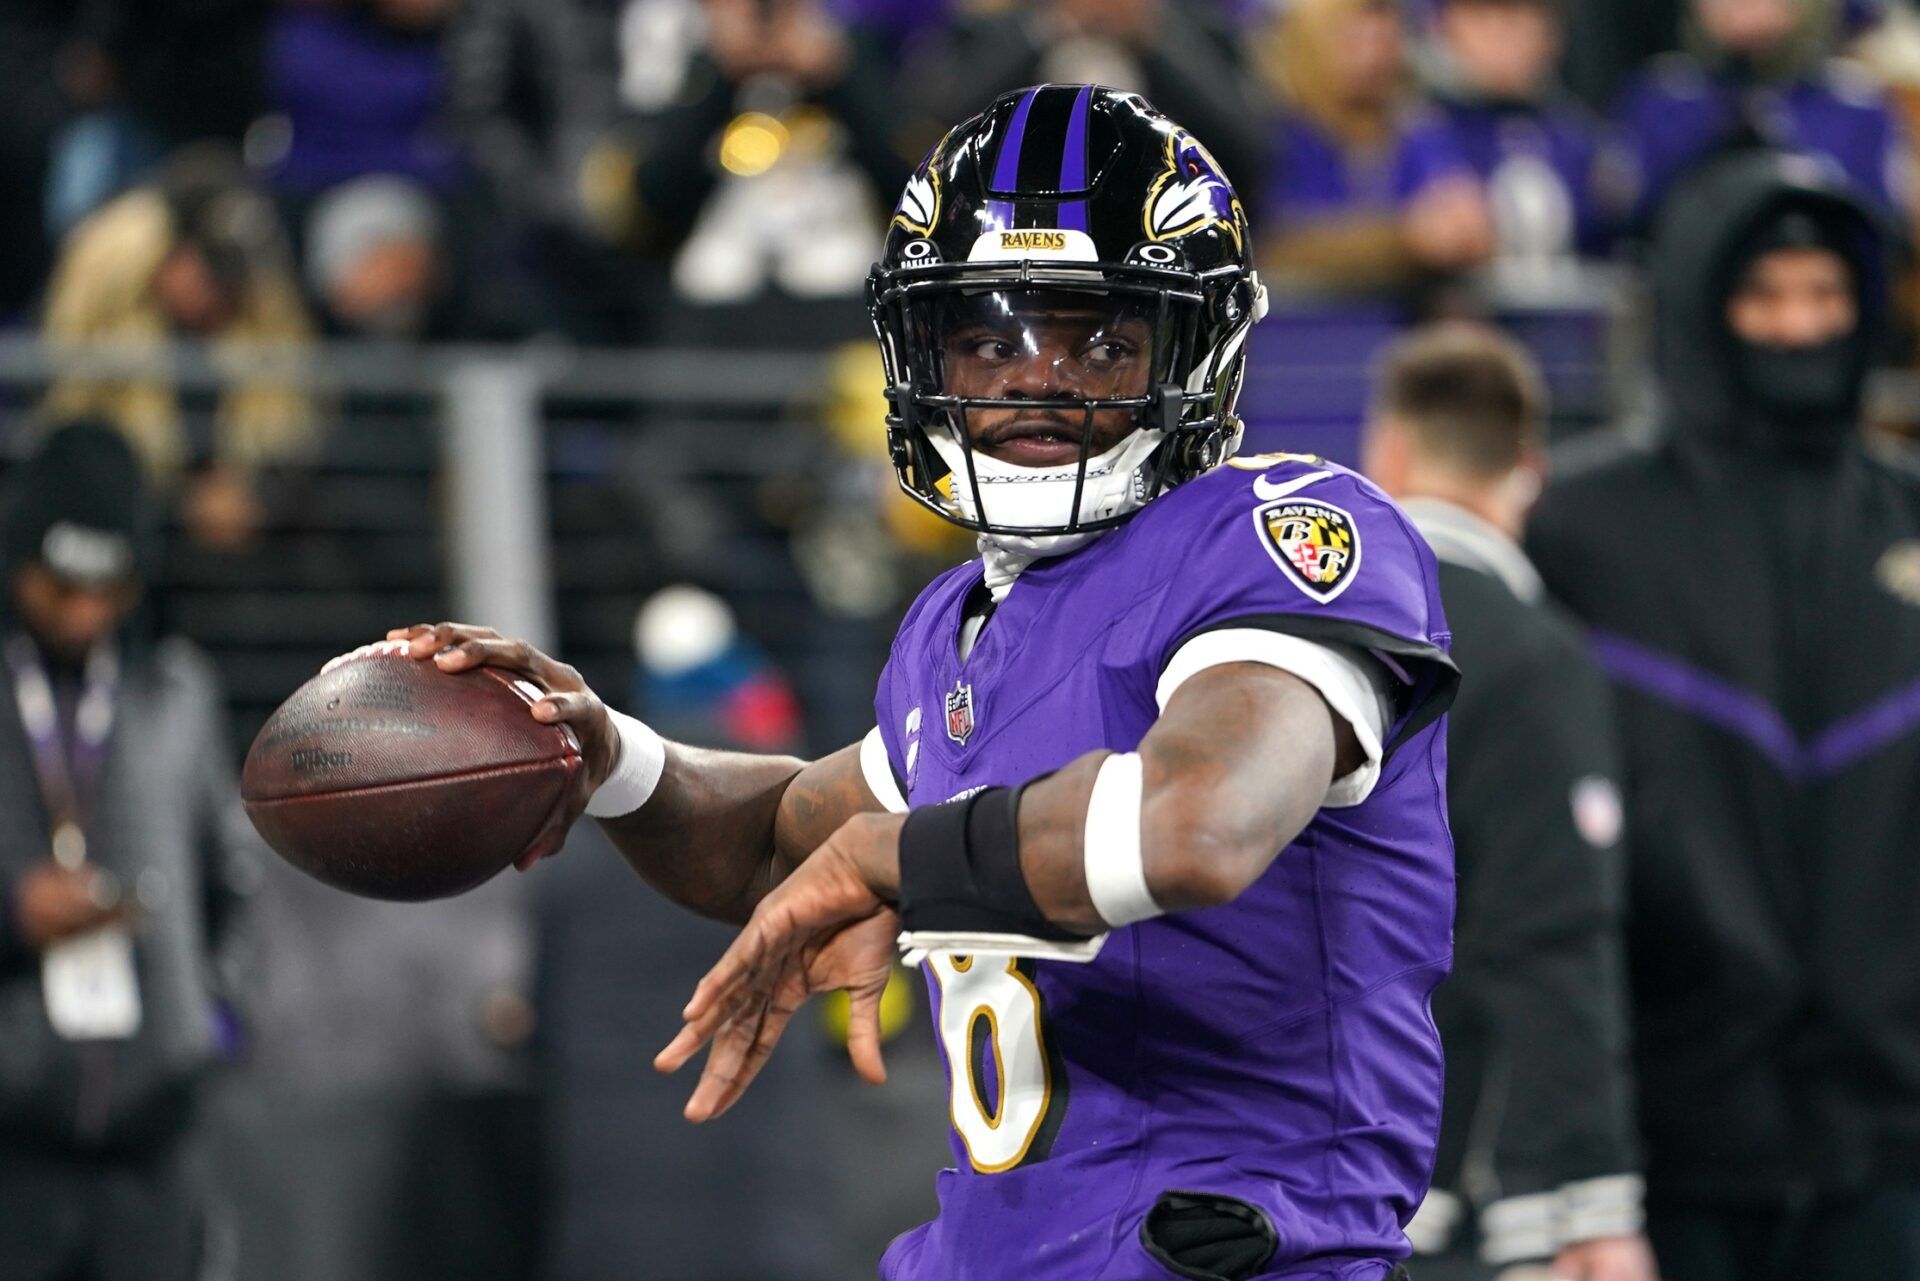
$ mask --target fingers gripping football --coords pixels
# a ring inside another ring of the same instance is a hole
[[[397,628],[387,634],[388,641],[405,642],[410,658],[433,661],[441,670],[453,673],[487,665],[511,672],[538,688],[543,696],[531,703],[531,714],[542,723],[569,725],[579,739],[585,768],[569,804],[565,827],[580,816],[594,790],[604,781],[615,765],[619,748],[617,735],[604,705],[575,668],[550,657],[524,640],[503,637],[491,627],[446,622]],[[557,838],[550,849],[533,850],[519,865],[523,870],[559,847]]]

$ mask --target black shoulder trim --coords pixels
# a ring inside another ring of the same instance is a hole
[[[1214,622],[1181,636],[1168,650],[1162,664],[1190,640],[1208,632],[1251,628],[1268,630],[1319,643],[1339,643],[1415,660],[1423,665],[1424,673],[1410,688],[1403,691],[1397,711],[1400,728],[1384,746],[1383,758],[1388,757],[1404,742],[1433,723],[1449,709],[1457,693],[1461,673],[1449,655],[1435,644],[1413,640],[1371,625],[1337,617],[1286,613],[1255,613]]]

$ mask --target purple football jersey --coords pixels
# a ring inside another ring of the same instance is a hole
[[[1377,655],[1399,684],[1388,732],[1389,755],[1374,791],[1356,806],[1324,810],[1234,903],[1116,928],[1093,963],[934,956],[926,963],[949,1079],[955,1168],[939,1174],[939,1218],[897,1239],[880,1268],[887,1281],[1166,1280],[1139,1238],[1144,1216],[1163,1191],[1235,1196],[1265,1212],[1279,1243],[1261,1278],[1336,1277],[1372,1281],[1408,1250],[1401,1228],[1427,1190],[1440,1108],[1442,1058],[1427,999],[1450,965],[1454,870],[1444,805],[1444,707],[1454,684],[1432,555],[1403,515],[1363,477],[1315,458],[1275,455],[1234,461],[1156,499],[1129,523],[1073,555],[1034,563],[1010,589],[964,663],[955,648],[967,596],[982,578],[978,561],[942,575],[920,597],[902,625],[877,693],[877,716],[892,767],[912,805],[934,804],[985,786],[1021,784],[1094,749],[1134,750],[1157,717],[1156,686],[1169,659],[1187,639],[1214,629],[1255,627],[1359,646]]]

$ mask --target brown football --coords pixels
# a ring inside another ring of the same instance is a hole
[[[461,893],[489,879],[524,854],[558,839],[567,796],[582,763],[572,730],[535,721],[529,710],[539,691],[494,667],[447,674],[434,663],[406,657],[404,641],[366,646],[331,663],[290,697],[266,722],[249,751],[242,777],[244,807],[261,835],[283,858],[319,880],[355,894],[387,900],[427,900]]]

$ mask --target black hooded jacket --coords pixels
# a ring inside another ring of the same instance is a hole
[[[1555,479],[1534,516],[1528,547],[1550,589],[1581,618],[1619,697],[1632,849],[1629,895],[1630,962],[1650,1197],[1655,1201],[1755,1201],[1828,1194],[1920,1175],[1920,477],[1870,455],[1857,433],[1857,400],[1829,423],[1779,421],[1747,395],[1723,317],[1727,295],[1756,230],[1789,204],[1856,238],[1862,311],[1861,368],[1884,309],[1872,217],[1794,160],[1756,152],[1717,166],[1671,206],[1656,243],[1659,367],[1667,407],[1654,444],[1614,442],[1609,453]]]

